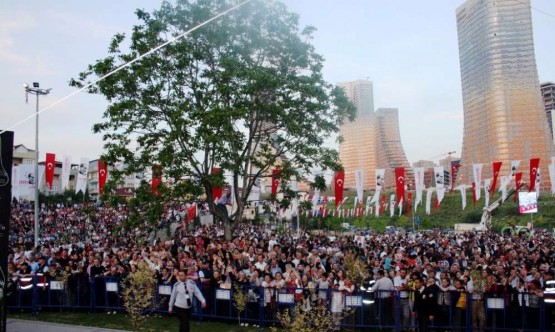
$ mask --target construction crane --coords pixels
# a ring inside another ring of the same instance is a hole
[[[448,156],[450,159],[451,155],[452,155],[456,153],[456,151],[448,151],[450,152],[440,154],[432,157],[427,158],[433,160],[438,159],[442,157]]]

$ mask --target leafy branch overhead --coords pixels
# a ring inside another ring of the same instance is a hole
[[[161,165],[166,178],[178,183],[187,177],[204,189],[215,214],[211,190],[214,185],[211,173],[212,167],[218,167],[231,176],[238,207],[229,222],[238,220],[254,183],[258,178],[269,176],[268,171],[278,165],[294,170],[296,176],[305,175],[315,167],[336,169],[339,164],[337,151],[324,146],[325,139],[337,134],[339,124],[354,118],[355,110],[342,90],[324,81],[322,75],[323,59],[309,42],[314,32],[312,27],[300,29],[297,15],[292,13],[280,2],[255,0],[114,74],[90,88],[88,92],[103,95],[109,102],[102,122],[94,125],[93,132],[103,134],[107,160],[113,163],[120,161],[126,163],[126,172],[143,172],[156,163]],[[139,21],[129,38],[121,33],[114,36],[108,48],[108,56],[88,66],[77,78],[70,81],[71,86],[81,87],[91,80],[107,73],[181,33],[190,29],[232,6],[236,2],[225,0],[201,0],[193,2],[178,0],[163,3],[160,9],[150,13],[140,10],[136,11]]]

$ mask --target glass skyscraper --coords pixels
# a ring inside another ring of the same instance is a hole
[[[495,161],[503,161],[502,175],[509,174],[510,160],[521,160],[521,168],[526,181],[529,158],[541,158],[542,177],[546,180],[548,158],[553,150],[541,96],[535,58],[530,4],[529,0],[468,0],[456,10],[464,113],[464,129],[462,159],[465,180],[472,177],[471,163],[484,163],[484,178],[491,176],[491,163]]]

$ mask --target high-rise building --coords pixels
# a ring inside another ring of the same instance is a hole
[[[364,188],[375,188],[375,169],[386,168],[385,186],[390,187],[395,185],[393,169],[397,167],[405,167],[407,173],[412,174],[401,143],[397,109],[389,108],[379,109],[374,113],[372,82],[365,80],[339,83],[338,85],[344,88],[349,98],[357,108],[357,116],[355,121],[342,125],[340,130],[343,140],[340,144],[340,158],[345,170],[345,188],[355,188],[355,170],[363,170]],[[412,181],[410,174],[406,182]]]
[[[464,113],[464,129],[462,159],[464,177],[467,182],[472,175],[471,163],[484,163],[484,178],[491,176],[491,163],[495,161],[503,161],[503,173],[507,175],[511,160],[522,160],[525,164],[530,158],[539,157],[543,162],[539,165],[545,165],[552,151],[552,145],[539,90],[539,83],[535,60],[530,0],[468,0],[456,10]],[[544,170],[542,178],[546,178]]]
[[[408,185],[413,179],[413,173],[404,151],[401,141],[398,114],[398,109],[394,108],[380,108],[375,111],[376,137],[376,160],[377,168],[392,169],[400,167],[405,167],[405,181]],[[395,186],[396,182],[394,177],[385,176],[386,186]]]
[[[363,178],[365,188],[373,187],[373,182],[375,177],[376,161],[375,143],[374,140],[375,135],[374,120],[373,85],[371,81],[365,80],[354,81],[338,83],[338,85],[344,89],[350,101],[356,106],[357,112],[355,121],[346,123],[341,126],[340,131],[343,140],[340,144],[339,152],[341,161],[345,170],[345,188],[355,188],[355,170],[363,170]]]
[[[552,139],[555,141],[555,137],[553,135],[553,114],[552,114],[555,109],[555,83],[551,82],[546,82],[541,84],[541,92],[543,97],[544,107],[546,113],[547,121]]]

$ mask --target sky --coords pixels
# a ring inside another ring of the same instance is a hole
[[[398,108],[402,143],[410,163],[421,159],[438,160],[453,150],[460,156],[463,128],[463,113],[455,10],[464,0],[342,0],[284,0],[290,10],[299,14],[301,26],[312,25],[317,29],[312,42],[317,52],[325,57],[324,78],[331,83],[367,78],[374,83],[374,108],[387,107]],[[0,95],[2,102],[0,129],[8,128],[26,118],[32,117],[12,129],[15,134],[15,143],[34,149],[35,131],[35,96],[30,96],[26,104],[23,82],[39,82],[42,88],[52,88],[50,95],[40,98],[41,109],[71,94],[75,89],[68,86],[68,81],[92,63],[106,56],[110,38],[117,33],[130,33],[133,25],[138,22],[134,13],[138,7],[149,11],[159,8],[162,0],[106,0],[88,1],[58,0],[54,1],[2,1],[0,5]],[[74,163],[84,156],[94,160],[103,152],[101,136],[92,133],[92,125],[100,121],[107,104],[103,97],[80,93],[56,105],[39,116],[39,159],[44,160],[46,152],[56,153],[58,161],[65,155],[72,156]],[[555,45],[552,41],[555,28],[555,0],[531,0],[537,66],[540,82],[555,81]]]

